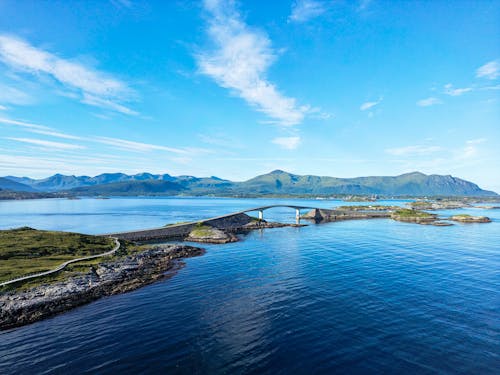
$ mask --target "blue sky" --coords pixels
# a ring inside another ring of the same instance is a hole
[[[0,175],[43,177],[56,173],[94,175],[105,172],[192,174],[241,180],[279,168],[295,173],[350,177],[366,175],[393,175],[418,170],[425,173],[450,174],[474,181],[482,187],[500,191],[500,1],[321,1],[317,0],[266,1],[146,1],[122,0],[100,1],[0,1]]]

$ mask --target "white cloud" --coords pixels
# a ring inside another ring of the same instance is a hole
[[[17,126],[22,128],[32,133],[40,134],[67,139],[71,139],[78,140],[83,138],[71,135],[63,133],[57,131],[52,128],[46,126],[25,122],[23,121],[13,120],[5,118],[0,118],[0,123]]]
[[[261,31],[251,28],[243,22],[233,3],[228,3],[217,0],[206,0],[204,4],[207,11],[210,15],[208,33],[216,47],[214,51],[203,53],[197,56],[198,63],[201,73],[213,78],[220,86],[229,89],[259,111],[273,119],[275,123],[283,125],[294,125],[300,123],[310,108],[307,106],[298,106],[294,98],[287,97],[280,93],[274,84],[267,81],[266,72],[276,58],[276,54],[271,47],[271,43],[267,35]]]
[[[479,144],[486,142],[488,140],[485,138],[480,138],[476,139],[468,140],[465,142],[470,145]]]
[[[477,69],[476,73],[476,77],[481,78],[486,78],[492,80],[497,79],[500,75],[500,63],[497,61],[491,61],[482,66]]]
[[[439,99],[434,97],[431,97],[417,101],[416,105],[424,107],[435,105],[438,104],[440,104],[443,102]]]
[[[416,145],[411,146],[407,146],[403,147],[386,149],[385,152],[392,155],[398,156],[419,155],[423,155],[437,152],[442,150],[442,148],[438,146],[430,146]]]
[[[468,145],[464,147],[462,155],[461,154],[462,158],[467,159],[476,156],[477,152],[477,148],[475,146],[471,145]]]
[[[87,94],[84,94],[82,101],[83,103],[103,108],[108,109],[128,115],[132,115],[133,116],[138,115],[138,112],[134,111],[127,107],[120,104],[114,102],[110,100]]]
[[[124,111],[121,105],[117,103],[129,97],[134,92],[125,83],[106,74],[73,61],[61,58],[49,52],[31,45],[27,42],[16,37],[5,35],[0,35],[0,60],[5,64],[16,70],[30,73],[34,75],[46,74],[69,89],[80,93],[83,102],[91,105],[95,105],[128,114],[136,114],[132,111],[127,109]]]
[[[293,136],[291,137],[278,137],[272,140],[272,143],[276,144],[285,149],[292,150],[297,148],[300,143],[300,137],[298,136]]]
[[[114,138],[106,137],[96,137],[95,140],[96,142],[113,146],[122,149],[131,151],[144,152],[148,152],[158,150],[162,151],[166,151],[179,154],[187,154],[189,151],[181,149],[163,146],[144,143],[126,140]]]
[[[23,105],[29,104],[33,102],[33,99],[25,92],[13,87],[2,84],[0,84],[0,103],[6,104]]]
[[[451,96],[459,96],[467,92],[473,91],[471,87],[461,88],[453,88],[453,86],[451,83],[444,85],[444,93]]]
[[[380,98],[380,99],[376,101],[368,102],[363,103],[360,107],[360,110],[363,111],[367,110],[379,104],[382,100],[382,98]]]
[[[292,10],[291,14],[288,19],[290,22],[294,22],[301,23],[306,22],[321,15],[326,12],[327,9],[323,3],[319,1],[313,0],[296,0],[292,6]]]
[[[42,140],[40,139],[26,138],[6,137],[3,139],[6,139],[29,144],[46,147],[46,148],[53,149],[69,150],[72,149],[84,149],[84,146],[66,143],[57,142]]]

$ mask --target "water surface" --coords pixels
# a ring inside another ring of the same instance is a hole
[[[383,219],[341,222],[297,228],[284,228],[252,232],[240,242],[223,245],[207,245],[207,255],[186,260],[186,266],[174,277],[123,295],[108,297],[47,320],[0,333],[0,373],[159,373],[266,373],[271,374],[310,373],[495,373],[500,366],[499,348],[500,332],[500,210],[467,209],[447,213],[486,214],[495,220],[490,224],[460,224],[450,227],[421,226]],[[343,204],[337,201],[311,201],[232,199],[127,198],[103,200],[49,200],[0,202],[0,228],[27,225],[42,229],[55,229],[99,233],[163,225],[167,223],[209,217],[251,207],[284,202],[325,207]],[[294,221],[294,211],[280,208],[264,212],[267,218]]]

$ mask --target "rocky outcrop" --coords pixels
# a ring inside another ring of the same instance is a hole
[[[0,295],[0,329],[5,329],[30,323],[68,310],[105,296],[126,292],[155,281],[165,276],[165,272],[183,264],[175,261],[184,258],[202,255],[204,250],[196,247],[176,245],[156,245],[145,251],[109,262],[99,264],[86,273],[80,274],[63,281],[35,287],[24,291],[6,292]]]
[[[423,201],[419,200],[417,201],[408,203],[407,206],[413,209],[424,210],[434,210],[455,209],[459,209],[471,206],[470,204],[462,200],[451,200],[429,201]]]
[[[244,217],[244,224],[239,222],[240,225],[230,225],[226,227],[221,226],[221,229],[207,225],[198,225],[194,226],[188,236],[183,240],[187,241],[205,243],[211,243],[220,244],[239,241],[236,234],[240,234],[247,233],[253,230],[268,228],[276,228],[294,226],[305,226],[298,224],[292,224],[273,222],[269,222],[252,218],[247,215],[244,215],[251,219],[249,221]],[[234,220],[233,224],[238,224],[238,222]]]
[[[465,215],[455,215],[449,218],[451,220],[464,223],[487,223],[491,222],[491,219],[485,216],[474,216],[463,214]]]
[[[203,226],[198,226],[193,229],[185,239],[187,241],[197,242],[204,243],[211,243],[220,244],[238,241],[237,237],[231,233],[226,232],[222,230],[205,225]]]
[[[328,222],[344,220],[366,219],[379,218],[389,218],[391,214],[390,211],[365,211],[347,210],[325,209],[314,209],[301,216],[302,218],[312,220],[317,223],[322,222]]]
[[[422,211],[410,209],[399,209],[399,210],[392,212],[390,216],[393,220],[412,223],[422,224],[426,224],[433,223],[437,220],[437,214],[432,214]]]

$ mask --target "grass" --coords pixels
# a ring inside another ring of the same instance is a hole
[[[96,267],[101,263],[119,259],[137,253],[142,252],[148,249],[149,245],[135,245],[127,241],[120,240],[121,248],[113,255],[84,261],[69,265],[63,270],[57,273],[29,280],[0,288],[0,292],[16,290],[25,290],[39,285],[52,283],[64,280],[70,277],[89,272],[92,267]],[[57,256],[24,258],[14,257],[9,260],[0,260],[0,281],[5,281],[17,277],[52,269],[67,260],[76,258],[75,256],[67,255],[65,256]],[[36,231],[47,240],[52,234],[56,233],[63,236],[70,236],[74,239],[75,233]],[[112,240],[110,247],[96,253],[104,252],[115,244]],[[101,239],[108,240],[107,238],[99,237],[95,237]],[[90,237],[94,236],[80,235],[78,236]],[[0,231],[0,236],[5,233],[1,233],[5,231]],[[9,235],[18,235],[21,233],[11,234]],[[14,231],[22,232],[19,229]]]
[[[203,225],[202,223],[197,223],[195,227],[193,229],[190,234],[193,237],[208,237],[212,235],[214,230],[214,228],[207,225]]]
[[[111,250],[114,246],[114,241],[110,238],[73,233],[36,230],[26,227],[16,229],[0,231],[0,282],[27,275],[52,269],[68,260],[98,254]]]
[[[403,218],[433,218],[436,217],[432,214],[423,211],[408,209],[399,209],[394,212],[394,215]]]

